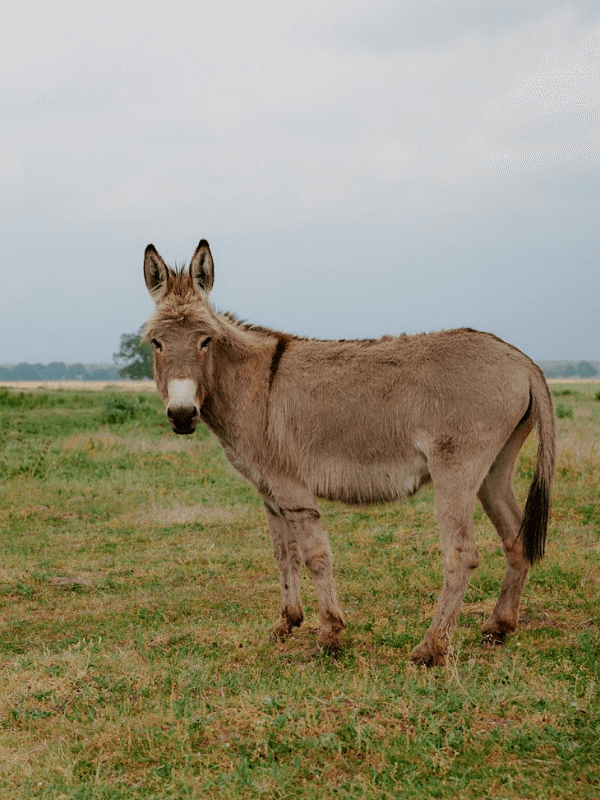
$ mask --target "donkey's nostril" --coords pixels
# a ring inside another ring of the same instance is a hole
[[[195,429],[199,416],[199,412],[196,406],[177,406],[173,407],[169,406],[167,409],[167,416],[175,432],[180,433],[192,433]]]

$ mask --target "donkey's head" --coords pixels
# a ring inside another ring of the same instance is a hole
[[[193,433],[200,418],[200,411],[210,385],[211,367],[211,343],[218,329],[218,320],[208,301],[214,278],[214,265],[207,241],[201,240],[193,256],[188,270],[174,270],[168,267],[151,243],[145,250],[144,275],[147,288],[156,305],[155,312],[146,325],[145,339],[153,345],[153,370],[158,389],[164,400],[167,416],[175,433],[182,434]]]

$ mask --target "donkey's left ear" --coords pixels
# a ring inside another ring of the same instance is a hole
[[[168,268],[154,246],[150,244],[146,247],[144,259],[144,275],[147,288],[153,300],[157,303],[164,293],[167,284],[168,276]]]
[[[207,293],[211,291],[214,281],[214,265],[210,249],[207,241],[202,238],[191,260],[189,270],[194,285],[197,291]]]

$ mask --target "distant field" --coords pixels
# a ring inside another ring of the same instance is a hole
[[[239,800],[405,799],[410,800],[597,800],[600,794],[600,386],[562,381],[553,385],[559,437],[559,454],[547,558],[533,570],[524,591],[520,629],[503,648],[480,646],[480,625],[495,603],[504,567],[498,537],[478,506],[475,518],[481,562],[469,588],[447,668],[414,668],[407,660],[428,626],[442,582],[442,561],[431,488],[401,503],[355,508],[323,501],[321,508],[334,550],[340,599],[350,623],[340,658],[311,657],[318,621],[314,591],[307,575],[302,578],[307,623],[287,643],[270,643],[267,632],[279,613],[278,579],[260,499],[228,466],[217,443],[203,427],[192,438],[172,435],[153,384],[98,391],[89,383],[32,391],[0,390],[0,797],[12,800]],[[524,499],[535,467],[535,441],[532,436],[518,463],[515,476],[519,498]]]
[[[82,381],[0,381],[0,387],[27,390],[47,389],[80,390],[101,390],[113,388],[121,390],[137,391],[139,389],[148,390],[157,390],[154,381],[147,380],[133,381],[135,380],[89,381],[80,380]]]
[[[548,383],[552,385],[565,384],[591,384],[600,383],[600,377],[595,377],[593,378],[582,379],[568,378],[555,378],[547,379]]]

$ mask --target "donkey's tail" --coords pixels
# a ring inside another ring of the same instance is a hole
[[[524,557],[531,564],[543,558],[544,554],[549,516],[550,495],[555,465],[555,421],[551,394],[542,372],[537,366],[533,365],[530,385],[531,399],[531,413],[537,425],[538,439],[537,464],[535,474],[527,497],[519,534],[522,538]]]

